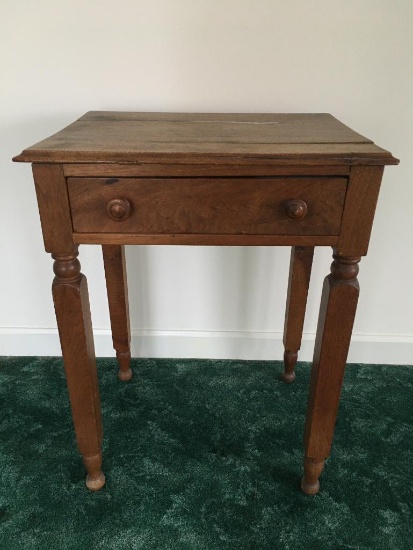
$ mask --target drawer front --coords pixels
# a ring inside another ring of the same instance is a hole
[[[67,179],[74,231],[78,233],[168,234],[255,235],[339,235],[347,182],[346,178],[316,177],[252,178],[69,178]]]

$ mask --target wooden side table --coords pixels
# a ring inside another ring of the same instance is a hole
[[[305,452],[302,490],[312,495],[319,491],[319,477],[330,451],[344,372],[359,292],[357,278],[359,258],[366,255],[384,166],[399,163],[392,155],[342,124],[329,114],[199,114],[90,112],[55,135],[25,150],[13,160],[32,163],[45,247],[54,259],[53,296],[77,440],[87,471],[86,486],[97,491],[106,483],[101,467],[102,424],[87,283],[77,258],[79,244],[102,244],[114,346],[120,367],[119,379],[130,380],[130,339],[124,245],[292,245],[284,337],[284,382],[292,382],[301,341],[314,246],[333,246],[333,262],[323,288],[314,354],[304,440]]]

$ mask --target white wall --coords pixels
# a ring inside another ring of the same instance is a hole
[[[330,112],[401,159],[400,166],[386,168],[369,255],[361,264],[360,281],[362,289],[350,361],[413,363],[413,185],[413,2],[409,0],[214,0],[121,0],[21,1],[2,0],[0,11],[1,22],[1,193],[0,210],[2,266],[0,270],[0,354],[60,354],[51,299],[52,261],[44,251],[30,167],[9,160],[24,148],[56,131],[89,110],[113,110],[231,112]],[[128,247],[132,326],[134,330],[134,353],[149,356],[263,358],[280,358],[289,249],[247,248]],[[112,354],[100,248],[84,245],[80,258],[91,289],[91,303],[98,355]],[[302,358],[310,360],[323,276],[329,271],[330,250],[322,248],[316,252]]]

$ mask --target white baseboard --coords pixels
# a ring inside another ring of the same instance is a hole
[[[181,358],[281,360],[283,355],[282,332],[218,331],[189,331],[133,330],[132,335],[132,356],[137,357]],[[378,364],[413,365],[413,335],[354,334],[347,362]],[[56,329],[12,327],[8,328],[0,328],[0,356],[60,356],[61,352],[58,336]],[[94,329],[96,354],[101,357],[114,356],[109,329]],[[299,357],[302,361],[312,361],[315,334],[311,333],[304,333],[302,346]]]

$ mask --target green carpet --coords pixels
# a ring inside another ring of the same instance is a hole
[[[309,364],[299,364],[297,380],[291,387],[278,380],[281,363],[258,361],[164,360],[133,360],[135,376],[129,384],[117,381],[115,360],[98,359],[104,426],[104,470],[108,481],[101,493],[89,493],[85,487],[83,466],[76,450],[62,365],[60,358],[0,358],[0,549],[25,549],[200,549],[204,550],[235,549],[413,549],[413,425],[412,421],[413,367],[350,365],[347,369],[332,455],[325,466],[320,494],[310,498],[298,490],[302,469],[302,437],[310,370]]]

